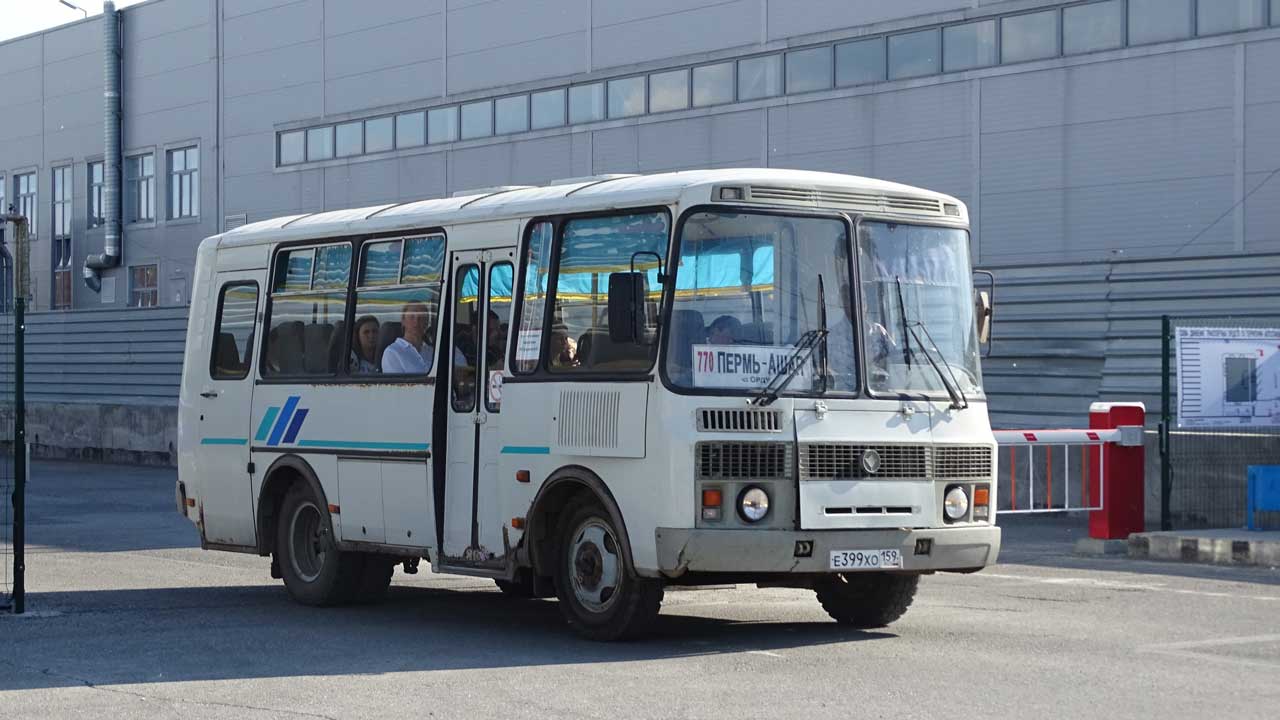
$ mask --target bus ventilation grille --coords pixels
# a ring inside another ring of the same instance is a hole
[[[560,446],[571,448],[615,449],[619,447],[619,413],[621,401],[621,393],[617,391],[595,390],[569,390],[561,392],[557,420],[557,441]]]
[[[697,430],[707,432],[782,432],[782,414],[780,410],[762,409],[700,409],[696,412],[697,418]]]
[[[943,216],[942,203],[935,199],[831,189],[809,189],[789,187],[761,186],[757,185],[749,187],[749,199],[758,202],[767,202],[847,209],[860,211]]]
[[[789,477],[791,443],[771,442],[703,442],[696,445],[698,477],[702,479],[784,479]]]
[[[799,467],[801,480],[868,479],[990,479],[992,471],[992,448],[985,446],[946,446],[932,447],[921,445],[805,444],[801,446]],[[871,451],[875,452],[876,462],[863,462],[864,456]],[[873,466],[875,471],[867,470],[868,466]]]

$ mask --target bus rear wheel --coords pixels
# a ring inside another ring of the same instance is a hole
[[[297,483],[286,493],[278,520],[275,551],[286,588],[294,600],[305,605],[326,606],[349,603],[359,589],[363,564],[358,554],[338,551],[329,516],[311,489],[303,483]]]
[[[828,614],[840,624],[862,629],[885,627],[901,617],[912,604],[919,582],[919,575],[879,573],[852,573],[831,575],[815,582],[815,589],[818,599]]]
[[[596,502],[584,502],[572,506],[563,513],[560,525],[555,582],[561,612],[571,628],[588,639],[606,641],[634,638],[650,630],[659,610],[664,595],[661,581],[637,576],[619,541],[621,535],[607,511]]]

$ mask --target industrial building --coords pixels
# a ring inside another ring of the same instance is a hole
[[[882,0],[376,0],[152,0],[121,10],[113,26],[100,15],[0,44],[0,202],[30,217],[33,313],[28,322],[28,435],[37,454],[172,462],[179,373],[195,248],[204,236],[271,217],[445,196],[469,188],[547,183],[559,178],[733,166],[788,167],[873,176],[947,192],[970,205],[975,263],[997,274],[995,338],[984,370],[996,426],[1079,424],[1094,399],[1158,400],[1160,313],[1258,316],[1280,304],[1280,0]],[[104,95],[119,91],[119,115]],[[118,150],[107,141],[118,120]]]

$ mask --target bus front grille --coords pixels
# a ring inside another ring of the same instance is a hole
[[[805,480],[881,479],[990,479],[992,471],[992,449],[987,446],[872,445],[858,444],[815,444],[802,444],[800,451],[800,479]]]
[[[936,446],[934,450],[933,476],[942,479],[990,479],[992,472],[992,448],[984,446]]]
[[[696,445],[697,476],[702,479],[786,479],[789,475],[791,443],[739,442],[703,442]]]
[[[782,415],[780,410],[751,408],[704,408],[696,411],[698,431],[707,432],[782,432]]]

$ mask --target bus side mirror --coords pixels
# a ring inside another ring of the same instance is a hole
[[[645,336],[646,315],[645,302],[647,292],[647,279],[643,273],[635,272],[614,272],[609,277],[608,286],[607,309],[610,340],[616,344],[628,343],[640,344]]]
[[[993,307],[990,295],[987,291],[978,291],[975,302],[975,313],[977,322],[978,342],[984,345],[990,341],[991,322],[993,311]]]

